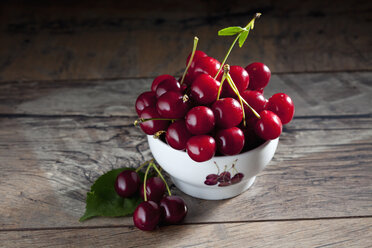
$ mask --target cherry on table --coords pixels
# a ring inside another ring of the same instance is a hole
[[[151,91],[153,91],[155,93],[158,86],[161,82],[168,80],[172,81],[176,81],[176,80],[173,76],[166,74],[165,75],[161,75],[155,78],[152,83],[151,87]]]
[[[271,72],[269,68],[264,64],[259,62],[255,62],[250,64],[245,68],[248,73],[250,78],[250,82],[248,88],[248,89],[253,90],[261,90],[265,88],[269,82],[271,76]]]
[[[220,152],[225,155],[235,155],[240,153],[244,147],[245,139],[243,131],[239,128],[237,127],[233,127],[231,128],[218,130],[215,138],[217,143],[217,147]]]
[[[256,91],[247,90],[241,93],[241,97],[258,113],[264,110],[266,110],[265,109],[267,105],[267,100],[260,92]],[[248,106],[244,105],[244,107],[246,118],[254,117],[255,116],[252,111]]]
[[[193,108],[186,114],[185,119],[186,126],[188,130],[190,133],[195,135],[206,134],[212,131],[215,125],[215,117],[213,112],[210,108],[203,106],[198,106]]]
[[[144,108],[148,107],[149,106],[153,106],[155,105],[157,101],[155,93],[151,91],[147,91],[149,92],[144,92],[137,97],[135,104],[135,108],[138,115],[140,115]]]
[[[207,74],[200,74],[194,81],[191,86],[191,96],[198,104],[203,105],[207,105],[212,103],[216,100],[218,93],[220,82],[216,80],[211,76]]]
[[[295,108],[292,100],[289,96],[284,93],[277,93],[275,94],[269,98],[267,109],[278,115],[283,125],[288,123],[292,120],[295,110]]]
[[[165,120],[150,120],[140,123],[141,130],[142,129],[147,135],[152,135],[159,131],[164,130],[166,130],[169,124],[169,121]],[[156,106],[150,106],[143,109],[143,110],[140,115],[140,118],[143,119],[162,118],[157,111],[155,107]]]
[[[179,92],[172,91],[168,91],[159,97],[157,102],[156,104],[156,108],[159,114],[164,118],[176,119],[183,118],[189,109],[190,105],[188,101],[184,101],[183,99],[183,95]]]
[[[166,190],[166,188],[165,184],[161,178],[159,177],[152,177],[146,180],[146,190],[147,200],[153,201],[159,203],[162,198],[163,197]],[[142,198],[143,200],[144,198],[144,190],[143,183],[140,188],[140,194]]]
[[[243,112],[240,103],[236,100],[232,98],[222,98],[215,102],[211,107],[215,117],[217,127],[218,126],[221,128],[228,128],[236,126],[242,121],[243,116]]]
[[[170,124],[167,130],[166,135],[166,142],[173,148],[178,150],[182,150],[186,149],[186,145],[188,140],[192,135],[188,130],[186,127],[185,121],[183,120],[178,120],[171,124]]]
[[[133,221],[136,227],[140,229],[140,230],[149,231],[154,230],[158,224],[160,220],[161,215],[161,211],[159,205],[156,203],[152,201],[147,201],[139,204],[135,210],[133,214]]]
[[[280,136],[280,135],[282,131],[282,123],[280,119],[277,115],[270,111],[266,110],[263,111],[258,114],[262,117],[256,122],[255,127],[255,131],[259,136],[265,140],[270,140],[275,139]]]
[[[212,137],[208,135],[197,135],[199,136],[194,136],[189,139],[187,143],[187,152],[190,158],[197,162],[202,162],[206,161],[210,159],[214,156],[216,149],[216,143],[213,137]]]
[[[118,174],[118,175],[115,181],[114,187],[117,194],[122,197],[129,197],[135,194],[137,191],[139,187],[140,183],[140,179],[138,175],[135,171],[131,170],[125,170]]]
[[[159,205],[160,205],[161,213],[161,219],[164,223],[169,224],[176,224],[181,222],[185,217],[188,211],[188,209],[184,201],[181,197],[171,195],[173,196],[166,196],[162,198]]]

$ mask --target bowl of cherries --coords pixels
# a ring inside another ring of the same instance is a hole
[[[182,77],[178,80],[170,75],[160,75],[153,80],[150,90],[139,95],[134,106],[139,118],[134,122],[146,133],[150,149],[157,162],[170,176],[175,185],[183,192],[197,198],[212,200],[226,199],[239,195],[250,187],[255,180],[257,174],[263,170],[274,156],[282,130],[282,126],[292,120],[294,113],[294,105],[290,97],[284,93],[277,93],[266,99],[263,94],[264,88],[268,85],[271,75],[270,69],[263,63],[255,62],[243,67],[236,65],[230,66],[225,63],[231,48],[222,63],[202,51],[196,50],[197,38],[195,38],[193,50],[186,60],[186,68]],[[232,47],[240,36],[247,29],[242,29],[235,40]],[[246,26],[253,28],[252,21]]]

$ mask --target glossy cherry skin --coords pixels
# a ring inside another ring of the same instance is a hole
[[[138,115],[140,115],[143,109],[149,106],[153,106],[156,104],[157,100],[154,92],[150,91],[146,92],[144,92],[138,96],[138,97],[135,104],[135,108]]]
[[[179,82],[175,80],[165,80],[158,84],[158,85],[156,89],[156,97],[158,98],[164,94],[165,93],[169,91],[179,92],[181,93],[182,91],[181,86]]]
[[[222,98],[217,101],[213,104],[211,108],[214,114],[217,126],[224,129],[236,126],[242,121],[243,113],[240,103],[236,100],[232,98]]]
[[[165,74],[166,75],[161,75],[155,78],[151,86],[151,91],[156,92],[156,90],[159,84],[164,81],[177,81],[173,76]]]
[[[248,89],[253,90],[261,90],[265,88],[269,82],[271,75],[270,69],[264,64],[259,62],[255,62],[250,64],[245,68],[248,73],[250,78],[250,82],[248,88]]]
[[[160,208],[158,204],[152,201],[147,201],[139,204],[135,210],[133,214],[133,221],[136,227],[140,229],[140,230],[149,231],[154,230],[160,221],[161,213],[161,212]]]
[[[202,57],[197,60],[196,59],[195,65],[193,69],[189,71],[190,75],[189,74],[189,79],[192,83],[200,74],[207,74],[213,77],[217,74],[218,71],[221,66],[220,62],[215,59],[211,57]]]
[[[140,183],[140,179],[138,175],[135,171],[129,170],[125,170],[118,174],[118,175],[115,181],[114,187],[117,194],[122,197],[129,197],[135,194],[137,191],[139,187]]]
[[[148,179],[147,178],[146,185],[147,200],[149,200],[153,201],[157,203],[162,199],[166,190],[166,188],[165,184],[161,178],[159,177],[152,177]],[[144,194],[143,183],[140,188],[140,194],[142,198],[143,200],[144,198]]]
[[[167,130],[166,135],[166,140],[169,145],[173,148],[178,150],[182,150],[186,149],[186,145],[188,140],[192,135],[188,130],[186,127],[185,121],[183,120],[178,120],[171,124],[170,124]]]
[[[169,121],[163,120],[151,120],[144,122],[140,123],[141,130],[142,129],[146,134],[151,135],[152,135],[161,130],[166,130],[169,124]],[[140,116],[140,118],[146,119],[157,118],[162,118],[159,114],[154,106],[150,106],[145,108],[142,112]]]
[[[294,115],[295,109],[292,99],[287,95],[283,93],[279,93],[275,94],[269,99],[267,109],[278,115],[281,120],[283,125],[289,123],[292,119]]]
[[[257,117],[252,117],[247,119],[246,120],[246,126],[245,126],[241,123],[239,126],[239,128],[243,131],[245,139],[244,147],[243,148],[243,152],[251,150],[257,147],[263,143],[264,143],[264,140],[256,134],[255,129],[256,121],[257,123],[258,119]]]
[[[183,118],[187,112],[189,110],[190,106],[189,102],[183,100],[183,96],[180,92],[168,91],[159,97],[157,102],[156,104],[156,108],[158,112],[163,118],[178,119]]]
[[[229,72],[237,88],[240,93],[247,89],[249,84],[249,75],[248,73],[243,67],[234,65],[230,67],[230,72]],[[226,80],[223,84],[222,91],[222,96],[225,97],[231,97],[236,98],[236,94],[231,88],[228,82]],[[222,78],[222,74],[219,78],[219,82]]]
[[[223,154],[226,155],[235,155],[240,153],[244,147],[245,139],[243,132],[240,128],[236,127],[232,127],[232,128],[218,130],[216,135],[215,137],[217,145],[218,150]]]
[[[266,110],[265,110],[259,113],[262,119],[257,120],[256,124],[255,125],[255,131],[259,136],[265,140],[270,140],[275,139],[280,136],[280,135],[282,131],[282,123],[280,119],[277,115],[270,111]]]
[[[216,80],[211,76],[207,74],[200,74],[194,81],[191,86],[191,96],[196,102],[197,103],[201,105],[207,105],[211,104],[216,100],[220,84],[220,82]]]
[[[218,182],[218,178],[219,176],[215,174],[211,174],[207,176],[205,182],[204,180],[204,184],[209,185],[216,185]]]
[[[216,143],[213,137],[212,137],[208,135],[197,135],[199,136],[194,136],[189,139],[187,143],[187,152],[190,158],[197,162],[203,162],[208,160],[212,158],[214,155],[216,151]]]
[[[246,100],[249,105],[258,113],[264,110],[265,110],[267,104],[267,100],[260,92],[256,91],[247,90],[243,92],[242,91],[241,95],[244,100]],[[244,105],[244,107],[246,118],[254,117],[255,116],[251,110],[248,106]]]
[[[195,135],[206,134],[212,131],[215,125],[215,117],[213,112],[210,108],[203,106],[198,106],[193,108],[187,113],[185,117],[185,121],[187,129],[190,133]]]
[[[173,196],[165,196],[160,202],[161,215],[161,219],[164,223],[169,224],[176,224],[181,222],[185,217],[187,215],[188,209],[184,201],[181,197],[171,195]]]
[[[208,55],[202,51],[198,50],[196,50],[194,54],[193,60],[189,68],[189,69],[193,69],[195,66],[195,62],[201,58],[204,57],[208,57]],[[186,66],[188,65],[192,52],[191,54],[191,51],[187,58],[186,62]]]

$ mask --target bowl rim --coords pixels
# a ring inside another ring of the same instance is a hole
[[[264,149],[265,147],[269,145],[269,143],[274,142],[280,138],[278,137],[275,139],[271,140],[267,140],[262,144],[255,148],[251,150],[249,150],[245,152],[234,155],[224,156],[214,156],[210,159],[227,158],[232,157],[237,158],[244,157],[250,154],[252,154],[259,151],[260,150]],[[187,155],[187,154],[186,150],[178,150],[173,148],[165,142],[164,142],[161,140],[153,137],[153,135],[147,135],[148,139],[152,139],[156,142],[160,143],[163,146],[172,150],[172,152],[176,152],[177,153]]]

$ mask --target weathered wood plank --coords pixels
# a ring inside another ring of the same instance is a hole
[[[128,116],[135,116],[134,105],[136,97],[142,92],[149,90],[152,79],[128,79],[126,80],[92,81],[61,81],[52,83],[36,81],[28,82],[0,83],[0,114],[14,114],[53,115],[111,116],[115,115]],[[372,72],[363,72],[359,73],[315,73],[293,74],[274,75],[265,91],[265,95],[268,99],[273,93],[284,92],[291,96],[296,106],[296,116],[323,115],[339,115],[370,114],[372,103]]]
[[[6,2],[1,5],[0,26],[0,80],[33,80],[78,79],[136,77],[152,77],[163,73],[180,75],[184,68],[185,59],[191,48],[193,35],[198,35],[200,39],[199,48],[218,59],[222,58],[231,42],[230,38],[217,38],[217,32],[220,28],[233,25],[244,25],[256,11],[262,11],[263,15],[244,48],[235,48],[231,55],[230,63],[244,66],[253,61],[263,61],[275,72],[295,72],[371,70],[372,58],[370,27],[371,4],[368,0],[334,2],[322,1],[313,1],[297,3],[286,1],[261,1],[257,2],[235,1],[230,5],[225,2],[216,1],[210,2],[189,1],[180,5],[169,5],[167,1],[144,4],[112,3],[93,4],[89,1],[72,2],[60,4],[44,2],[37,4],[27,2],[21,3]]]
[[[0,198],[5,200],[0,202],[0,229],[19,228],[81,226],[133,224],[131,218],[98,218],[82,223],[78,223],[79,216],[83,214],[85,194],[94,180],[105,171],[123,166],[136,166],[151,157],[145,137],[138,128],[131,127],[133,118],[110,117],[102,118],[80,117],[18,118],[0,118],[0,155],[1,161]],[[190,208],[186,223],[309,218],[372,215],[372,153],[372,117],[357,118],[298,118],[288,125],[282,136],[277,153],[267,169],[260,174],[252,189],[242,195],[232,199],[218,202],[198,200],[184,195],[174,188],[174,193],[183,195]]]
[[[317,220],[305,221],[289,221],[254,223],[213,224],[205,225],[186,225],[163,227],[153,232],[142,232],[137,229],[125,227],[107,228],[79,229],[16,231],[0,231],[0,246],[5,247],[99,247],[115,247],[119,246],[130,247],[257,247],[346,247],[370,247],[372,228],[372,222],[370,218],[358,219]]]

